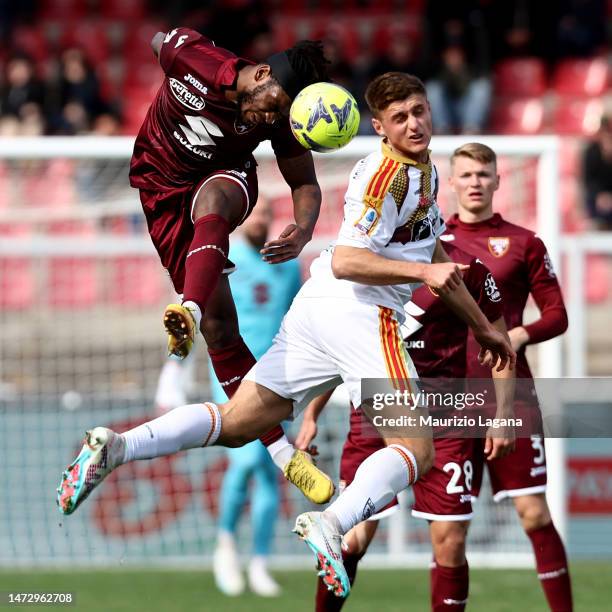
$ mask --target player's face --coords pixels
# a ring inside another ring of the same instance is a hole
[[[458,206],[466,211],[477,214],[492,211],[492,204],[494,192],[499,188],[499,178],[494,162],[484,163],[462,156],[457,156],[454,162],[449,180],[452,191],[456,194]]]
[[[291,100],[285,92],[275,80],[268,78],[266,80],[260,81],[256,81],[254,85],[241,93],[238,98],[241,120],[248,124],[255,125],[264,123],[271,124],[276,123],[289,115]]]
[[[385,137],[390,147],[398,153],[420,162],[426,162],[428,158],[428,150],[432,133],[432,124],[430,107],[426,97],[420,94],[415,94],[403,100],[393,102],[381,112],[379,117],[372,119],[373,127],[378,134]]]

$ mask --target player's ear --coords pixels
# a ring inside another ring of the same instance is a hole
[[[255,68],[254,78],[257,83],[260,83],[271,75],[271,68],[269,64],[258,64]]]
[[[494,191],[496,191],[499,189],[500,183],[500,175],[496,173],[496,178]]]
[[[384,132],[382,124],[378,118],[374,117],[372,117],[372,125],[375,131],[379,136],[383,136],[383,138],[386,134]]]

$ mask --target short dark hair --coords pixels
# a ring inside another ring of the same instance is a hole
[[[425,87],[422,81],[417,77],[408,73],[398,72],[387,72],[375,78],[367,87],[365,94],[366,101],[373,116],[376,117],[383,111],[393,102],[405,99],[413,95],[422,95],[426,98],[427,96]]]

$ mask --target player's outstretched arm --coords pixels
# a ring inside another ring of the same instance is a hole
[[[393,260],[377,254],[367,248],[354,247],[343,245],[335,245],[332,261],[332,270],[336,278],[376,286],[423,282],[429,285],[435,290],[451,290],[457,287],[461,282],[461,274],[468,266],[451,262],[446,262],[442,264],[430,264]]]
[[[461,279],[458,285],[450,289],[436,289],[440,297],[472,330],[475,338],[481,346],[479,357],[480,362],[491,367],[497,363],[497,370],[501,371],[508,365],[512,370],[516,362],[516,354],[512,348],[508,339],[507,334],[503,334],[493,327],[470,294]],[[431,261],[437,263],[450,262],[450,259],[444,250],[439,239]],[[461,269],[467,269],[466,265]]]
[[[297,257],[307,243],[311,240],[315,225],[318,218],[321,204],[321,191],[317,180],[311,152],[306,152],[302,155],[290,158],[277,158],[278,167],[291,190],[294,207],[295,224],[288,225],[276,240],[268,241],[261,252],[267,262],[274,264],[283,262]]]

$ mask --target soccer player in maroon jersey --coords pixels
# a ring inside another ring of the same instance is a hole
[[[254,150],[263,140],[271,140],[281,174],[289,185],[294,203],[295,222],[283,230],[278,239],[267,242],[261,253],[271,265],[296,257],[311,237],[319,213],[321,195],[310,152],[301,147],[291,133],[288,116],[292,98],[306,85],[327,79],[326,60],[319,42],[301,41],[292,48],[269,57],[265,63],[255,64],[213,44],[211,40],[188,28],[178,28],[166,33],[156,33],[151,44],[166,77],[151,105],[136,140],[130,168],[130,184],[138,189],[151,238],[178,294],[183,296],[182,304],[169,304],[164,315],[169,354],[182,359],[190,352],[198,328],[203,333],[215,372],[229,398],[256,361],[239,334],[237,317],[227,277],[234,267],[228,259],[229,235],[248,216],[257,199],[258,190]],[[296,453],[279,426],[261,438],[289,480],[313,484],[309,490],[299,487],[310,500],[322,504],[334,493],[331,481],[314,467],[305,453]],[[311,478],[301,478],[305,471]]]
[[[509,223],[493,210],[493,196],[499,185],[495,151],[477,142],[459,147],[452,155],[450,185],[457,198],[459,212],[447,221],[446,245],[450,241],[484,262],[492,272],[504,297],[503,312],[513,348],[517,351],[516,378],[531,379],[532,375],[525,354],[525,346],[545,341],[563,333],[569,324],[560,288],[544,243],[531,230]],[[535,435],[530,438],[518,438],[516,451],[510,456],[492,461],[487,464],[496,501],[508,496],[512,499],[524,529],[533,546],[538,574],[551,611],[559,612],[572,611],[571,585],[565,549],[552,521],[545,496],[546,480],[546,462],[543,437]],[[468,342],[468,378],[482,378],[488,376],[488,371],[480,367],[476,358],[478,349],[471,336]],[[530,293],[540,312],[540,318],[529,325],[523,325],[523,312]],[[529,406],[533,401],[529,385],[517,385],[516,402]]]
[[[474,452],[482,450],[477,439],[463,438],[434,439],[435,457],[432,469],[413,485],[415,497],[414,514],[430,520],[430,532],[435,562],[431,570],[432,611],[449,609],[444,601],[454,601],[452,610],[464,610],[468,595],[468,569],[465,554],[465,539],[472,512],[470,495],[472,475],[477,466],[473,460]],[[427,286],[416,289],[406,309],[407,323],[402,326],[402,331],[419,376],[430,378],[463,379],[466,374],[466,346],[469,328]],[[449,243],[444,249],[455,263],[470,265],[463,278],[467,288],[491,323],[498,329],[505,332],[500,293],[490,272],[482,263]],[[351,410],[349,433],[343,449],[340,468],[340,491],[351,483],[357,469],[364,459],[385,446],[384,441],[360,410]],[[385,509],[353,528],[344,538],[343,561],[351,582],[355,579],[358,563],[365,553],[376,532],[379,520],[392,512],[397,504],[395,499]],[[298,448],[308,448],[316,434],[316,420],[329,398],[329,393],[312,402],[305,412],[302,427],[295,441]],[[505,455],[514,449],[514,438],[511,431],[505,438],[490,430],[483,453],[489,461]],[[323,581],[318,581],[315,611],[330,612],[340,610],[344,602],[328,591]],[[505,390],[501,387],[497,417],[503,418],[512,417],[511,397],[502,395]],[[491,375],[500,379],[514,378],[513,371],[507,368],[498,373],[494,367]],[[449,542],[463,543],[449,554]]]

